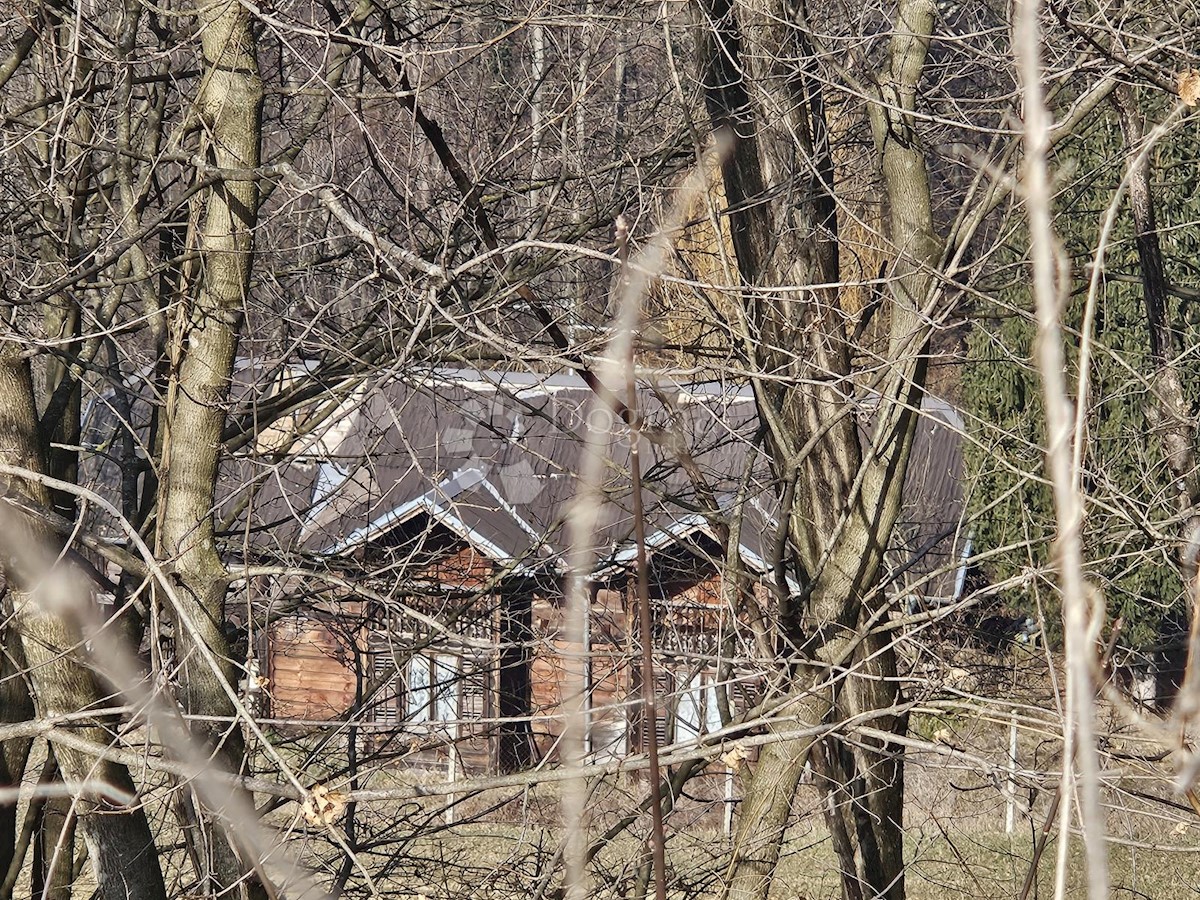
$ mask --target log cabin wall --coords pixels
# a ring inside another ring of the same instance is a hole
[[[590,654],[585,669],[588,721],[587,750],[601,758],[607,759],[623,755],[626,749],[627,715],[631,668],[626,635],[626,613],[623,590],[594,584],[589,603]],[[579,644],[563,640],[566,622],[563,597],[544,591],[535,597],[533,610],[535,648],[531,662],[531,706],[533,739],[539,760],[554,756],[565,727],[563,706],[568,680],[567,659],[579,657],[584,649]]]
[[[352,646],[346,635],[310,614],[297,614],[276,622],[271,631],[268,670],[271,716],[276,719],[295,720],[299,723],[337,719],[353,706],[356,695],[356,677]]]
[[[715,547],[708,546],[692,553],[681,547],[651,563],[651,597],[657,706],[656,727],[659,751],[692,742],[723,727],[718,694],[724,691],[731,716],[738,716],[762,701],[764,682],[761,671],[744,656],[745,623],[733,622],[724,593],[723,578],[712,561]],[[648,749],[648,735],[637,704],[631,706],[630,748],[644,754]],[[757,582],[752,589],[764,609],[768,600],[765,586]],[[634,690],[641,695],[640,669],[633,669]],[[641,646],[633,625],[631,646],[635,652]],[[631,610],[636,607],[632,590],[626,602]],[[728,670],[722,675],[720,662],[723,658]]]
[[[555,584],[526,578],[501,578],[495,565],[465,544],[423,570],[418,580],[447,590],[400,598],[407,607],[444,623],[466,642],[450,640],[408,615],[372,613],[365,604],[343,601],[342,610],[353,608],[361,625],[348,632],[333,625],[339,618],[310,611],[280,620],[271,631],[269,666],[273,717],[304,722],[337,720],[353,715],[379,735],[397,731],[410,735],[417,749],[409,758],[418,766],[442,763],[454,742],[464,771],[515,771],[556,755],[565,724],[563,711],[568,659],[577,658],[585,648],[566,642],[564,601]],[[727,623],[720,578],[711,565],[689,561],[658,572],[652,600],[660,747],[689,742],[720,727],[716,659],[721,652]],[[623,580],[593,586],[589,610],[589,643],[585,673],[587,693],[587,750],[597,762],[645,751],[646,733],[640,718],[640,651],[634,594]],[[726,688],[734,715],[758,702],[758,678],[744,667],[735,667]]]
[[[711,718],[704,729],[704,685],[715,679],[715,667],[710,662],[719,652],[722,617],[721,578],[715,574],[689,577],[677,571],[668,576],[656,566],[651,581],[651,597],[657,706],[655,722],[659,749],[665,749],[680,739],[715,729]],[[640,753],[648,751],[648,735],[641,709],[634,707],[632,744]],[[631,609],[636,609],[636,597],[631,590],[627,601]],[[635,652],[640,646],[640,639],[635,630],[632,645]],[[641,693],[640,671],[635,674],[636,690]],[[683,697],[684,709],[679,709]]]
[[[632,674],[638,660],[630,652],[631,646],[626,591],[611,587],[596,590],[590,609],[590,653],[588,670],[589,710],[588,750],[600,762],[624,757],[629,750],[629,731],[633,713],[631,702],[635,700],[631,692],[633,684]]]
[[[453,743],[458,761],[465,771],[487,771],[497,767],[499,736],[491,723],[497,717],[501,643],[498,639],[500,593],[494,589],[495,565],[469,546],[460,541],[449,553],[404,575],[405,581],[424,588],[421,594],[397,595],[395,606],[346,599],[348,591],[328,592],[303,605],[303,611],[278,619],[269,630],[265,656],[268,675],[269,714],[280,726],[296,732],[316,723],[354,718],[369,736],[405,731],[414,750],[408,757],[417,765],[435,765],[445,761]],[[274,593],[291,594],[284,601],[293,605],[308,587],[302,584],[276,585]],[[406,608],[445,624],[453,639],[402,610]],[[371,589],[384,597],[394,593],[394,585],[373,583]],[[374,569],[386,560],[363,560],[365,569]],[[348,612],[355,627],[345,627]]]
[[[728,680],[719,684],[716,662],[723,644],[725,623],[720,574],[710,571],[697,578],[660,581],[652,605],[655,629],[654,640],[658,739],[661,747],[688,742],[721,728],[716,691],[726,689],[732,714],[737,715],[761,701],[762,675],[745,664],[733,664]],[[647,737],[641,717],[640,639],[638,635],[635,596],[630,584],[595,587],[589,609],[590,651],[586,670],[588,713],[587,751],[599,762],[647,751]],[[583,649],[561,639],[564,623],[561,599],[542,596],[535,601],[534,612],[536,650],[532,662],[533,737],[539,758],[555,754],[564,728],[562,705],[567,675],[566,661]]]

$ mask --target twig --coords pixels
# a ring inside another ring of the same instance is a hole
[[[1063,288],[1057,272],[1059,250],[1052,224],[1051,191],[1047,162],[1051,126],[1042,91],[1040,53],[1039,0],[1023,0],[1018,4],[1013,38],[1025,108],[1024,137],[1026,166],[1023,179],[1033,268],[1033,287],[1038,321],[1037,360],[1042,380],[1047,426],[1047,468],[1052,481],[1058,533],[1055,545],[1066,635],[1067,705],[1062,777],[1063,807],[1059,825],[1060,837],[1056,898],[1065,892],[1070,801],[1075,783],[1074,765],[1077,759],[1081,772],[1081,826],[1088,859],[1088,887],[1091,900],[1104,900],[1110,891],[1104,817],[1100,801],[1099,766],[1095,743],[1094,692],[1090,659],[1098,617],[1092,614],[1088,584],[1084,581],[1081,536],[1083,505],[1072,471],[1072,412],[1067,390],[1060,318]]]

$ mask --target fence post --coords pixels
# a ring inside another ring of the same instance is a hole
[[[448,727],[449,746],[447,756],[447,779],[451,784],[456,780],[458,768],[458,744],[460,733],[459,720],[455,719]],[[454,804],[455,798],[454,794],[448,794],[445,815],[445,823],[451,826],[454,822]]]
[[[727,766],[725,770],[724,789],[724,834],[727,840],[730,838],[732,833],[734,802],[734,768]]]
[[[1017,712],[1015,708],[1010,713],[1008,774],[1006,796],[1005,833],[1009,835],[1013,833],[1015,825],[1015,805],[1017,790],[1016,776],[1017,764],[1017,741],[1018,737],[1017,724]]]

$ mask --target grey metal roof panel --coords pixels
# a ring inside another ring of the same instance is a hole
[[[592,391],[575,375],[431,369],[407,374],[354,396],[325,425],[337,438],[311,442],[300,458],[267,464],[251,453],[227,466],[222,485],[233,494],[254,478],[257,494],[250,510],[255,544],[268,553],[284,547],[317,553],[364,533],[364,528],[421,497],[439,498],[438,485],[450,485],[460,472],[476,470],[484,481],[446,500],[445,509],[507,560],[562,560],[564,520],[574,499],[589,435],[603,433],[607,498],[596,532],[597,544],[614,554],[632,538],[632,507],[628,483],[629,456],[625,425],[595,405]],[[666,382],[638,393],[646,435],[643,441],[646,519],[650,534],[664,530],[707,505],[677,459],[683,449],[724,506],[731,506],[751,469],[741,537],[744,551],[768,564],[777,528],[768,459],[755,444],[756,408],[746,387],[715,382],[693,385]],[[951,565],[961,543],[954,535],[962,511],[960,421],[952,407],[930,399],[915,440],[893,559],[908,580]],[[937,576],[921,593],[934,594],[952,590],[953,572]],[[341,477],[326,498],[317,488]],[[913,551],[925,554],[919,563],[912,564]],[[328,464],[343,464],[336,474]]]

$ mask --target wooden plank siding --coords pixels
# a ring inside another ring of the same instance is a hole
[[[275,719],[326,720],[337,718],[354,704],[356,693],[356,678],[354,652],[345,635],[338,633],[327,624],[309,615],[295,615],[279,621],[272,627],[268,668],[271,714]]]
[[[271,715],[278,719],[330,721],[344,718],[355,709],[356,688],[365,693],[355,718],[376,733],[401,732],[422,748],[409,757],[417,765],[441,764],[450,741],[458,741],[465,771],[515,770],[557,755],[563,732],[568,660],[584,655],[584,647],[566,641],[564,600],[549,585],[514,578],[497,582],[494,566],[465,545],[430,566],[421,574],[426,584],[438,584],[454,590],[400,598],[407,607],[447,624],[466,641],[448,640],[411,616],[349,602],[364,625],[349,635],[309,612],[280,620],[270,631],[269,659]],[[661,746],[692,739],[720,725],[715,708],[716,658],[727,624],[719,575],[699,565],[668,580],[659,579],[653,604],[656,689],[661,706],[656,726]],[[640,720],[640,650],[633,597],[628,585],[594,585],[590,603],[586,675],[589,750],[598,762],[644,751],[647,736]],[[736,713],[757,701],[753,677],[738,669],[729,700]],[[471,590],[481,591],[475,598],[462,599]]]

